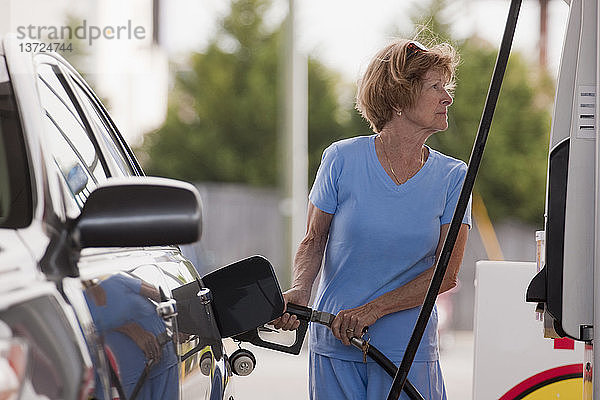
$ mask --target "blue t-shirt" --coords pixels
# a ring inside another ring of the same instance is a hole
[[[428,158],[423,167],[410,179],[401,185],[397,185],[386,172],[377,157],[374,142],[376,134],[343,140],[332,144],[325,150],[309,199],[320,210],[334,215],[331,222],[321,278],[314,308],[336,314],[341,310],[360,306],[407,283],[434,265],[441,225],[450,223],[461,190],[467,167],[465,163],[430,149]],[[401,360],[421,307],[416,307],[384,316],[369,328],[370,342],[392,360]],[[352,361],[362,361],[362,353],[351,346],[345,346],[333,336],[329,328],[311,323],[310,350],[322,355]],[[433,361],[438,359],[437,338],[437,311],[435,307],[416,355],[415,361]],[[470,203],[462,223],[471,224]]]

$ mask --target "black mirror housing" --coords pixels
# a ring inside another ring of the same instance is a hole
[[[94,247],[125,247],[166,245],[191,243],[200,239],[202,230],[202,210],[200,197],[195,187],[188,183],[164,178],[146,177],[113,178],[91,192],[78,219],[74,221],[72,235],[79,248]]]

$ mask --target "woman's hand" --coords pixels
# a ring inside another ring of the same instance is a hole
[[[130,337],[140,349],[144,352],[146,359],[157,361],[162,357],[162,349],[155,335],[148,331],[142,328],[139,324],[133,322],[124,325],[116,329],[118,331]]]
[[[344,345],[350,345],[350,338],[355,337],[361,337],[364,329],[375,323],[380,318],[380,314],[374,305],[367,303],[367,304],[352,309],[342,310],[337,314],[331,326],[332,333],[337,339],[341,340]]]
[[[191,336],[191,335],[181,332],[177,332],[177,339],[178,343],[184,343],[189,341]]]
[[[287,309],[287,303],[291,303],[303,306],[307,305],[310,298],[310,291],[305,290],[301,289],[293,288],[283,293],[284,300]],[[296,316],[285,312],[282,316],[275,320],[270,323],[277,329],[288,330],[295,330],[299,327],[300,323]]]

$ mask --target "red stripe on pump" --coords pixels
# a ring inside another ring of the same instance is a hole
[[[554,349],[559,349],[574,350],[575,346],[575,343],[573,339],[567,338],[555,338],[554,341]]]

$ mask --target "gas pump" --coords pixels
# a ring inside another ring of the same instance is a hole
[[[595,285],[594,272],[596,268],[599,272],[597,250],[597,231],[600,201],[598,197],[598,151],[596,141],[596,97],[598,77],[597,47],[598,43],[598,8],[596,0],[571,0],[570,9],[558,80],[550,139],[545,221],[545,265],[529,284],[526,301],[538,303],[538,311],[543,312],[545,337],[567,337],[590,344],[595,336],[593,328],[595,317],[594,302],[600,299],[599,285]],[[600,381],[597,375],[595,382],[594,398],[600,399]]]
[[[546,334],[551,337],[568,337],[582,341],[592,341],[593,313],[593,282],[595,221],[593,217],[595,208],[595,165],[596,161],[595,134],[595,103],[596,81],[597,5],[593,0],[572,0],[559,75],[550,140],[549,161],[546,202],[546,249],[545,266],[532,281],[527,292],[527,301],[540,303],[539,310],[543,310]]]

